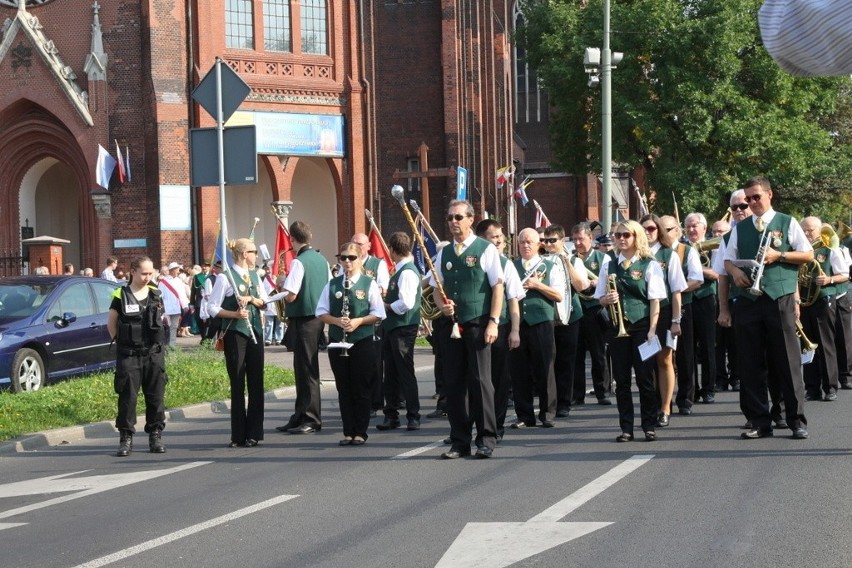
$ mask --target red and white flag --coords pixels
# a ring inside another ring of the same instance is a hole
[[[106,190],[109,190],[109,183],[116,166],[116,161],[103,146],[98,145],[98,149],[99,153],[96,165],[96,183]]]
[[[389,273],[392,274],[395,267],[393,260],[392,260],[387,246],[380,233],[374,224],[372,224],[369,234],[369,238],[371,245],[370,254],[384,261],[387,266]]]
[[[119,182],[123,184],[126,182],[126,177],[125,166],[123,158],[117,140],[116,141],[117,160],[118,174]]]

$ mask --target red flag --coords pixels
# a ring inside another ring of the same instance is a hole
[[[279,273],[279,263],[283,261],[285,271],[289,273],[290,266],[292,261],[295,257],[295,253],[293,250],[290,235],[287,229],[279,222],[277,230],[275,254],[272,266],[272,273],[277,276]]]
[[[539,207],[536,211],[535,228],[543,227],[547,227],[551,224],[549,220],[542,210]]]
[[[117,162],[119,182],[121,183],[125,183],[126,179],[125,164],[117,141],[116,139]]]
[[[370,254],[384,261],[387,266],[389,273],[393,273],[394,268],[394,264],[392,260],[388,249],[381,235],[373,224],[370,229],[369,238],[371,245]]]

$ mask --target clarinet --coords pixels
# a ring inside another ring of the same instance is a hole
[[[350,315],[349,302],[349,290],[351,289],[352,285],[351,281],[345,271],[343,273],[343,280],[342,284],[344,291],[342,301],[342,305],[341,316],[348,319]],[[348,351],[348,347],[344,347],[341,357],[349,357]],[[344,328],[342,343],[347,344],[347,335]]]

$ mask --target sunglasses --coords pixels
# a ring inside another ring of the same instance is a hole
[[[459,222],[465,219],[469,215],[455,214],[448,214],[447,217],[447,221],[452,221],[454,220]]]
[[[542,243],[547,244],[553,244],[555,243],[560,239],[556,238],[542,238],[541,241]]]
[[[628,239],[634,236],[633,233],[629,232],[614,232],[613,235],[616,239]]]
[[[763,194],[756,194],[755,195],[751,195],[751,196],[747,195],[744,197],[747,203],[752,201],[757,202],[761,201],[762,195]]]
[[[358,259],[358,256],[354,255],[337,255],[337,258],[342,261],[346,261],[353,262]]]
[[[732,205],[731,207],[732,211],[737,211],[735,210],[743,211],[749,208],[749,205],[746,203],[740,203],[742,204]]]
[[[646,226],[644,227],[643,227],[646,232],[651,233],[658,231],[656,226]]]

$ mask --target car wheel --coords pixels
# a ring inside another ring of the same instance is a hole
[[[38,390],[43,385],[45,378],[45,368],[41,357],[37,351],[29,348],[25,348],[18,351],[12,361],[11,376],[12,388],[13,392],[32,391]]]

